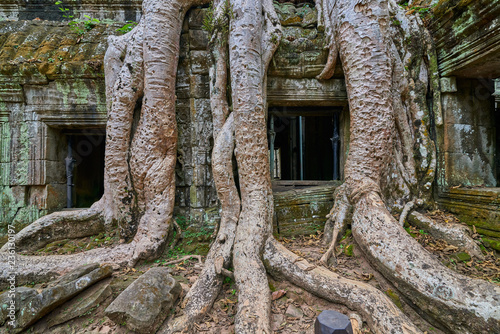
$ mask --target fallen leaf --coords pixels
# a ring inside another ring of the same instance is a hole
[[[278,299],[282,297],[286,294],[286,291],[284,290],[279,290],[272,293],[272,299],[273,301]]]

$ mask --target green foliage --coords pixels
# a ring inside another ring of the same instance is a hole
[[[354,245],[350,244],[344,249],[345,256],[346,255],[350,257],[354,256],[353,255],[353,253]]]
[[[139,23],[132,21],[127,21],[127,23],[122,27],[117,29],[116,31],[122,34],[124,34],[129,32]]]
[[[75,17],[72,15],[70,15],[70,9],[65,7],[62,1],[57,1],[56,0],[55,5],[59,6],[58,8],[63,14],[62,16],[67,19],[70,20],[71,20]]]
[[[100,20],[96,18],[93,18],[88,15],[84,15],[84,19],[76,19],[75,16],[70,14],[70,9],[64,6],[61,0],[54,3],[59,6],[59,10],[64,14],[62,15],[65,19],[69,20],[68,24],[74,32],[81,36],[85,34],[86,32],[91,30],[95,27],[100,24],[109,24],[114,22],[111,20]]]
[[[213,2],[211,2],[202,23],[202,29],[206,31],[210,34],[212,34],[214,30],[214,13]]]
[[[213,6],[213,2],[211,2],[202,23],[202,29],[206,31],[211,35],[215,33],[221,33],[223,39],[215,41],[223,44],[227,43],[227,38],[229,31],[229,26],[230,20],[234,18],[234,12],[229,0],[227,0],[220,6],[223,6],[221,15],[215,18],[215,9]]]

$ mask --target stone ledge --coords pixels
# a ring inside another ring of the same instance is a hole
[[[438,199],[438,204],[445,209],[458,216],[464,222],[471,226],[474,225],[478,233],[482,234],[491,239],[500,241],[500,188],[457,188],[441,194]]]

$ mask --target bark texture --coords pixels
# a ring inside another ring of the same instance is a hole
[[[435,148],[428,135],[428,121],[430,114],[425,101],[430,74],[429,70],[432,52],[427,33],[418,17],[408,17],[402,12],[394,1],[347,1],[323,2],[326,22],[332,23],[335,48],[338,48],[344,69],[349,100],[351,120],[350,150],[345,169],[345,189],[348,200],[353,209],[352,227],[353,235],[361,248],[375,266],[390,280],[421,310],[431,317],[438,326],[459,333],[483,333],[500,331],[500,288],[489,283],[465,277],[450,270],[437,261],[412,238],[405,231],[390,214],[388,208],[403,208],[405,203],[413,199],[422,203],[430,198],[430,180],[434,178],[435,160]],[[342,202],[335,204],[332,216],[343,216]],[[405,43],[409,35],[410,43]],[[398,25],[393,24],[396,18]]]
[[[174,203],[175,183],[174,171],[177,145],[177,127],[175,117],[175,84],[178,61],[180,34],[184,17],[188,9],[208,2],[208,0],[176,0],[165,3],[159,0],[144,0],[143,5],[143,17],[137,26],[128,34],[118,37],[111,37],[105,59],[106,89],[108,105],[108,118],[106,139],[104,196],[88,210],[47,216],[20,232],[16,238],[18,242],[31,238],[36,241],[28,249],[33,249],[46,243],[41,236],[47,230],[57,231],[57,238],[68,238],[75,234],[61,232],[70,224],[83,221],[97,229],[102,223],[108,231],[118,225],[124,243],[114,248],[105,248],[68,256],[55,256],[37,257],[19,256],[16,262],[18,274],[17,284],[43,280],[66,272],[83,263],[99,262],[133,266],[137,261],[156,257],[161,251],[170,230]],[[0,277],[6,277],[9,271],[6,253],[0,253]],[[0,287],[7,283],[2,279]]]
[[[351,118],[350,150],[345,169],[345,182],[335,195],[335,205],[329,216],[325,240],[334,243],[345,226],[351,212],[353,235],[367,257],[417,307],[431,317],[437,326],[456,333],[479,333],[500,332],[500,287],[485,282],[464,277],[444,267],[413,240],[390,214],[389,209],[403,210],[405,203],[429,204],[435,169],[435,147],[429,136],[429,120],[434,113],[436,124],[441,124],[439,102],[430,111],[425,100],[430,86],[434,101],[440,102],[432,66],[435,56],[430,38],[418,17],[405,15],[394,0],[317,0],[316,5],[328,38],[329,57],[325,69],[317,79],[326,80],[332,76],[339,55],[344,68]],[[215,144],[212,157],[214,179],[221,204],[221,223],[199,279],[184,300],[184,314],[167,325],[166,333],[185,332],[210,309],[220,290],[224,275],[232,275],[229,269],[233,266],[239,301],[235,324],[236,333],[270,333],[271,299],[266,270],[331,301],[341,303],[362,315],[376,333],[421,333],[380,291],[361,283],[344,279],[325,269],[311,265],[289,252],[271,236],[273,208],[266,125],[266,71],[281,38],[281,28],[271,0],[215,0],[211,46],[213,57],[210,79]],[[170,229],[174,202],[177,129],[175,118],[175,84],[181,28],[186,11],[193,6],[206,4],[209,0],[144,0],[142,20],[134,30],[124,36],[111,38],[105,61],[108,109],[105,167],[105,194],[90,209],[44,217],[17,235],[15,240],[31,251],[47,243],[46,232],[57,238],[84,236],[73,227],[82,220],[90,231],[119,228],[123,243],[113,248],[94,250],[69,256],[17,257],[18,284],[48,279],[66,272],[83,263],[99,262],[133,266],[140,260],[153,258],[160,254]],[[0,254],[0,274],[3,279],[8,273],[6,253]],[[233,152],[238,165],[239,193],[235,184],[232,165]],[[459,237],[467,247],[473,241]]]

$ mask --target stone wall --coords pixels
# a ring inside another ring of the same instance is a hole
[[[3,0],[0,4],[0,20],[32,20],[37,18],[42,20],[59,21],[67,20],[63,17],[64,13],[58,8],[62,6],[71,10],[67,13],[77,18],[84,18],[84,15],[88,15],[93,18],[106,19],[122,22],[129,21],[139,21],[142,11],[142,0],[61,0],[62,5],[55,5],[56,0]]]
[[[105,128],[106,120],[105,90],[102,60],[107,47],[106,38],[124,24],[100,25],[79,37],[66,23],[40,20],[32,21],[0,22],[0,123],[1,135],[0,156],[1,160],[0,195],[0,235],[4,234],[6,223],[13,222],[19,229],[45,214],[66,207],[66,176],[64,162],[67,150],[67,131],[92,131]],[[211,147],[213,143],[209,97],[208,72],[209,54],[207,50],[208,36],[201,28],[206,9],[194,8],[188,14],[182,31],[177,83],[177,118],[179,133],[179,149],[176,173],[176,213],[187,217],[196,225],[212,222],[218,212],[216,195],[211,174]],[[317,19],[315,10],[309,6],[285,4],[276,5],[284,27],[284,39],[272,62],[268,84],[268,97],[270,105],[283,106],[328,106],[345,108],[347,104],[343,75],[340,64],[333,79],[321,83],[314,78],[322,69],[327,57],[322,32],[316,29]],[[113,2],[93,1],[82,1],[81,6],[88,4],[110,6]]]
[[[492,95],[494,89],[492,80],[456,78],[442,80],[443,85],[442,99],[444,126],[444,145],[441,153],[444,157],[445,165],[445,188],[460,186],[478,186],[493,187],[497,186],[497,181],[495,161],[496,145],[496,135],[493,100]]]

